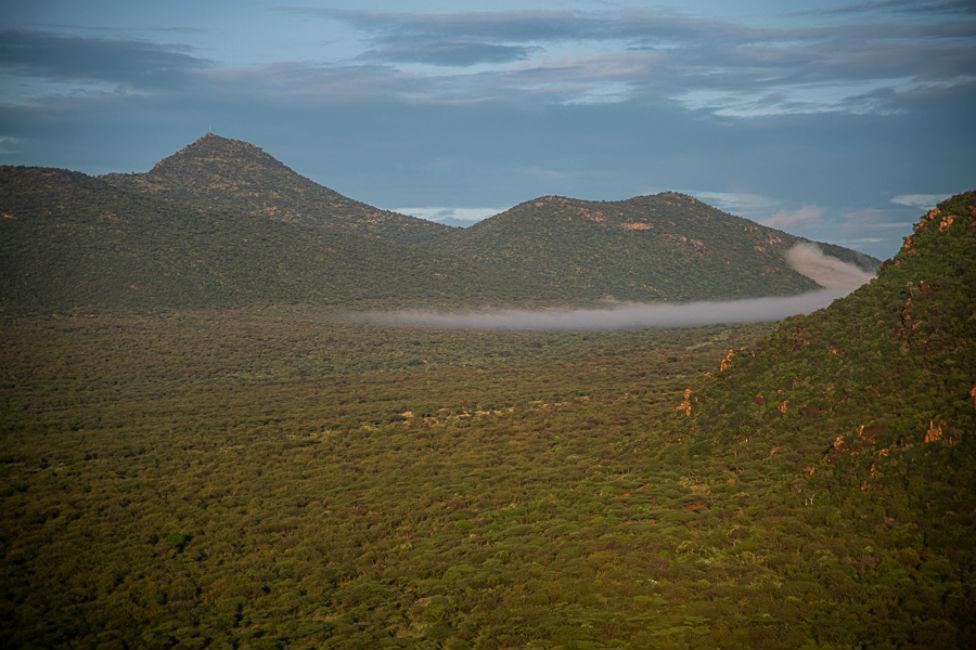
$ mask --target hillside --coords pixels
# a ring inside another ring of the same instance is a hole
[[[802,239],[723,212],[685,195],[671,192],[619,201],[587,201],[550,195],[524,203],[463,230],[444,233],[434,242],[434,249],[493,265],[516,269],[540,279],[552,292],[568,297],[598,299],[607,296],[631,300],[683,300],[792,294],[818,288],[816,283],[792,269],[784,259],[785,251]],[[821,243],[824,252],[871,270],[879,262],[872,257],[840,247]]]
[[[946,436],[974,428],[970,390],[976,382],[976,320],[976,192],[954,196],[923,217],[896,257],[884,263],[878,277],[849,296],[814,314],[785,320],[775,335],[758,349],[734,353],[729,368],[703,391],[701,407],[696,408],[696,419],[725,418],[721,422],[741,421],[772,430],[791,429],[805,422],[802,412],[809,411],[820,426],[826,418],[844,430],[863,424],[884,430],[894,438],[909,438],[926,429],[931,421],[948,420]],[[786,400],[791,404],[784,415],[774,407]],[[735,403],[744,394],[748,394],[750,404]]]
[[[498,300],[510,298],[512,285],[527,286],[525,281],[505,273],[368,236],[359,236],[338,230],[241,215],[231,210],[203,209],[124,191],[99,179],[75,172],[42,168],[0,167],[0,302],[9,308],[41,310],[81,307],[156,307],[290,303],[347,304],[363,300],[396,303],[400,301],[449,300],[463,294]]]
[[[974,198],[971,193],[942,205],[872,283],[820,313],[775,324],[603,332],[512,332],[389,328],[349,322],[316,305],[3,315],[0,333],[0,573],[0,643],[5,647],[116,647],[693,648],[972,648],[976,642],[974,466]],[[60,193],[36,219],[61,211],[82,216],[59,228],[79,237],[95,226],[82,201]],[[54,179],[105,197],[96,178]],[[196,211],[185,217],[205,224],[212,215]],[[5,211],[9,223],[27,217]]]
[[[394,243],[407,244],[510,271],[537,286],[535,295],[512,291],[521,297],[551,301],[591,301],[609,297],[631,300],[673,300],[791,294],[817,288],[816,283],[793,270],[782,257],[799,238],[717,210],[686,195],[671,193],[602,202],[548,196],[529,201],[464,230],[379,209],[348,198],[302,177],[252,144],[208,134],[141,174],[110,174],[101,178],[117,187],[202,208],[217,206],[234,212],[358,234],[368,234]],[[826,253],[874,269],[879,260],[841,247],[822,244]]]
[[[856,646],[885,637],[896,647],[974,647],[976,636],[976,462],[976,191],[953,197],[922,217],[894,260],[885,263],[877,279],[818,313],[786,320],[770,338],[749,350],[731,350],[715,377],[694,388],[681,407],[682,441],[672,449],[672,462],[683,462],[689,471],[761,476],[780,485],[794,523],[780,514],[779,532],[767,547],[790,550],[791,580],[806,575],[808,599],[819,603],[820,617],[837,616],[855,631],[846,642]]]
[[[361,235],[369,235],[395,243],[408,244],[421,242],[452,229],[441,224],[384,210],[353,200],[298,174],[253,144],[208,133],[193,143],[159,162],[148,173],[110,174],[101,177],[104,181],[117,187],[149,196],[188,203],[197,207],[219,207],[244,215],[261,215],[277,221],[302,224]]]
[[[523,204],[464,230],[377,209],[345,197],[303,177],[251,144],[209,134],[141,174],[111,174],[97,178],[56,169],[0,167],[0,209],[8,216],[0,222],[3,277],[0,281],[0,300],[7,305],[37,310],[87,306],[150,307],[287,303],[464,306],[582,304],[613,298],[625,300],[669,301],[793,294],[817,288],[817,283],[793,269],[783,257],[798,238],[722,212],[684,195],[668,193],[616,202],[595,202],[549,196]],[[824,252],[873,270],[875,259],[848,249],[822,244]]]

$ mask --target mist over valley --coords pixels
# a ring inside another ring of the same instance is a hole
[[[446,311],[403,310],[391,312],[376,312],[358,316],[367,322],[414,327],[485,329],[544,330],[595,330],[634,329],[646,327],[679,327],[726,323],[731,324],[754,323],[773,321],[823,308],[871,280],[874,275],[858,266],[824,254],[815,244],[797,243],[786,252],[786,261],[798,272],[815,281],[825,288],[791,296],[754,298],[720,301],[694,301],[683,303],[641,303],[613,302],[605,307],[591,308],[504,309],[454,312]]]

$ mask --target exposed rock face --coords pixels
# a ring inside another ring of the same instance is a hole
[[[692,393],[692,388],[686,388],[684,392],[684,399],[676,408],[677,411],[685,413],[683,415],[690,417],[692,414],[692,405],[690,400]]]

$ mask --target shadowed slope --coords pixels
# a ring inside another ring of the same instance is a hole
[[[681,300],[787,295],[819,288],[818,284],[794,270],[784,258],[786,251],[801,239],[722,212],[688,196],[673,192],[618,201],[587,201],[555,196],[542,197],[522,204],[464,230],[446,233],[435,242],[441,251],[453,251],[471,259],[521,270],[539,277],[553,292],[595,299],[607,296],[629,300]],[[877,260],[848,249],[822,244],[825,253],[873,270]]]
[[[261,215],[277,221],[296,223],[373,236],[397,243],[416,243],[452,229],[440,224],[384,210],[353,200],[298,174],[254,145],[208,133],[193,143],[159,162],[147,173],[105,175],[103,180],[118,187],[156,197],[185,202],[204,208],[219,207],[249,215]]]
[[[463,294],[498,300],[511,295],[512,278],[504,273],[371,237],[295,223],[243,216],[227,210],[206,210],[128,192],[81,173],[45,168],[0,167],[0,301],[11,307],[41,310],[87,306],[148,308],[187,305],[231,305],[251,303],[349,303],[365,300],[388,303],[453,300]]]

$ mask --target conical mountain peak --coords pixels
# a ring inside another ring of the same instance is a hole
[[[282,163],[256,146],[246,141],[227,138],[209,132],[184,148],[158,162],[152,169],[151,174],[161,174],[179,172],[183,167],[188,167],[195,173],[212,173],[219,170],[222,163],[237,163],[241,164],[278,167],[287,169]]]
[[[246,141],[227,138],[209,132],[192,143],[160,161],[146,174],[111,174],[102,178],[117,187],[206,208],[218,207],[243,215],[254,216],[377,237],[397,243],[420,242],[450,228],[442,225],[379,209],[344,196],[299,174],[260,148]]]

